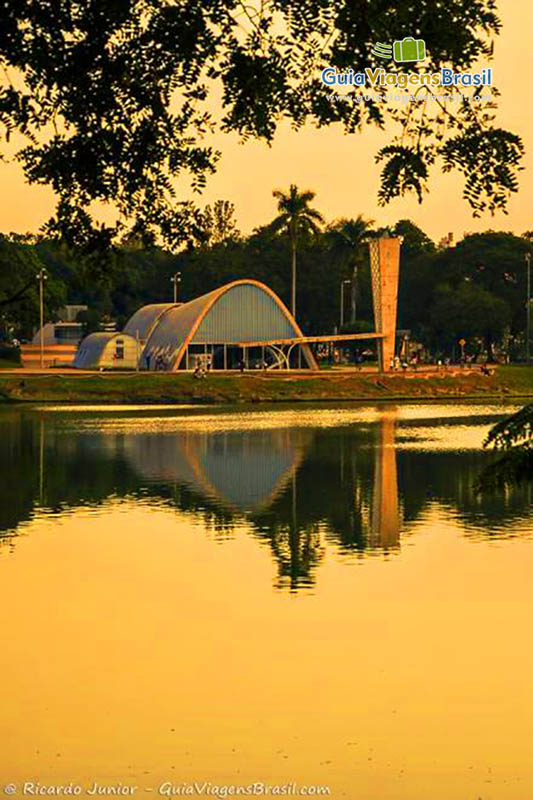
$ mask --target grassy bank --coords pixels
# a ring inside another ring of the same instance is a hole
[[[21,366],[20,362],[13,361],[13,360],[0,357],[0,370],[11,370],[22,367]]]
[[[473,399],[533,396],[533,368],[509,366],[497,369],[492,376],[485,376],[478,372],[443,374],[432,373],[392,374],[385,376],[374,373],[325,373],[304,375],[251,373],[230,375],[212,375],[200,381],[188,374],[120,374],[105,373],[91,374],[51,373],[42,374],[6,373],[0,374],[0,400],[7,402],[39,402],[105,404],[218,403],[236,403],[355,400],[437,399],[452,398]]]

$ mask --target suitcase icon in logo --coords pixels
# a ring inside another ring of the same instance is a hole
[[[394,59],[397,62],[408,62],[421,61],[426,58],[426,49],[424,40],[416,40],[411,37],[406,37],[402,40],[394,41],[393,49]]]

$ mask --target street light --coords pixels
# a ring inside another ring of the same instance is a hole
[[[531,253],[529,252],[525,254],[525,259],[527,266],[527,300],[526,311],[527,315],[526,334],[526,359],[528,364],[530,361],[530,355],[531,311]]]
[[[347,284],[351,284],[351,280],[343,280],[340,285],[340,329],[342,329],[344,322],[344,286]]]
[[[178,287],[181,281],[181,272],[176,272],[170,279],[171,283],[173,283],[174,287],[174,304],[176,304],[178,300]]]
[[[40,313],[40,334],[39,338],[40,346],[40,368],[44,369],[44,283],[48,277],[46,270],[43,267],[39,272],[36,277],[39,282],[39,291]]]

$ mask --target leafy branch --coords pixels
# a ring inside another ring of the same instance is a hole
[[[399,110],[380,101],[354,102],[354,97],[336,98],[319,77],[323,67],[358,71],[382,65],[372,53],[373,44],[415,34],[425,40],[430,55],[424,66],[430,73],[446,66],[465,71],[484,58],[490,59],[500,26],[495,0],[413,0],[408,4],[342,0],[181,0],[59,0],[27,3],[3,0],[0,34],[0,66],[5,78],[0,84],[0,143],[18,133],[26,140],[16,154],[28,182],[51,185],[58,198],[58,208],[46,231],[95,245],[118,240],[127,225],[148,239],[160,238],[173,249],[188,239],[196,223],[193,204],[179,202],[178,181],[187,180],[195,193],[201,193],[220,156],[209,143],[215,127],[271,142],[282,119],[295,126],[341,124],[347,133],[361,132],[366,125],[384,128],[391,122],[400,126],[400,136],[377,154],[384,163],[379,199],[383,203],[413,190],[421,201],[428,187],[430,168],[440,161],[444,172],[457,168],[465,178],[464,196],[475,214],[502,209],[517,188],[523,146],[520,137],[493,124],[494,103],[463,103],[457,111],[438,101],[415,101],[409,109]],[[109,204],[116,210],[118,222],[104,229],[95,222],[94,202]],[[221,120],[212,117],[213,97],[222,98]]]
[[[502,454],[498,460],[490,465],[482,472],[476,488],[478,492],[493,491],[522,483],[533,479],[533,403],[526,406],[518,412],[496,424],[490,431],[484,443],[485,447],[491,446]]]

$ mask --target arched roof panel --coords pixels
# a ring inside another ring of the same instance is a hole
[[[108,343],[116,337],[124,336],[116,332],[95,332],[85,337],[80,344],[73,363],[74,367],[80,369],[89,369],[98,363]]]
[[[124,332],[143,342],[147,340],[154,327],[164,314],[173,308],[178,308],[179,306],[173,303],[161,303],[157,304],[151,304],[144,306],[134,313],[124,327]]]
[[[281,300],[265,285],[253,280],[240,280],[229,284],[187,303],[173,307],[160,316],[145,344],[141,362],[144,367],[154,368],[158,359],[163,359],[165,369],[177,369],[187,346],[191,344],[233,344],[239,342],[301,337],[302,333]]]
[[[182,349],[191,331],[204,312],[215,300],[219,289],[171,309],[161,316],[147,340],[143,351],[141,363],[145,366],[154,366],[157,358],[162,357],[168,370],[177,368]]]
[[[286,317],[275,298],[260,286],[241,283],[222,295],[202,320],[191,340],[193,344],[214,343],[228,343],[265,340],[273,338],[293,338],[297,335],[290,319]]]

